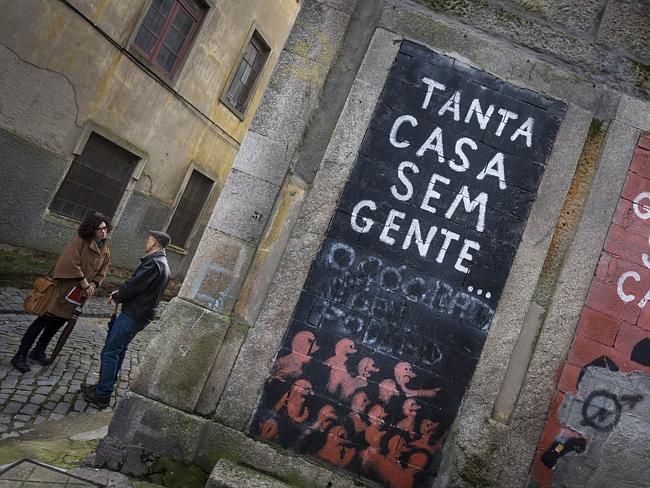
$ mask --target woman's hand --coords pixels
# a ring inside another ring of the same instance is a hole
[[[96,289],[96,288],[95,284],[91,282],[87,288],[83,290],[83,292],[84,296],[89,297],[90,297],[94,296]]]

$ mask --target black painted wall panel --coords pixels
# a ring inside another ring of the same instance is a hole
[[[391,486],[417,486],[434,478],[440,462],[440,451],[478,361],[496,305],[500,297],[566,107],[562,103],[516,86],[405,40],[391,70],[351,174],[312,267],[254,417],[250,434]]]

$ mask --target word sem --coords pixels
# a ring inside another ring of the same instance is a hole
[[[449,249],[455,258],[454,270],[467,274],[470,270],[465,263],[473,261],[473,252],[481,249],[480,243],[443,227],[432,225],[425,229],[417,217],[408,217],[406,212],[392,208],[382,224],[373,219],[373,213],[377,208],[376,202],[369,199],[362,199],[354,206],[350,220],[351,229],[361,234],[370,232],[375,224],[383,226],[378,240],[391,247],[400,239],[402,249],[406,250],[414,243],[422,259],[427,257],[434,239],[439,235],[435,262],[442,265]],[[393,199],[404,202],[416,203],[419,208],[431,214],[439,212],[448,220],[452,220],[456,212],[476,213],[475,231],[481,233],[486,229],[486,217],[489,195],[486,191],[473,191],[466,183],[458,189],[449,188],[445,195],[453,195],[445,199],[438,189],[452,185],[452,179],[438,173],[435,167],[426,171],[421,170],[422,164],[408,160],[402,160],[396,170],[400,185],[391,185],[390,192]],[[478,143],[470,137],[460,137],[452,139],[441,126],[434,126],[426,139],[418,146],[413,145],[408,129],[418,127],[419,121],[414,115],[404,114],[396,117],[388,135],[390,145],[396,149],[412,151],[416,147],[415,158],[423,158],[429,151],[436,154],[438,163],[447,166],[456,174],[464,173],[475,163],[482,169],[475,175],[476,180],[494,181],[495,191],[505,191],[508,187],[505,168],[505,154],[497,152],[485,161],[472,161],[471,152],[478,149]],[[499,122],[493,132],[496,137],[507,137],[513,142],[522,137],[527,148],[532,148],[535,122],[534,117],[527,117],[521,124],[513,126],[513,122],[519,119],[519,114],[492,104],[482,104],[480,99],[474,97],[465,114],[461,113],[462,90],[457,90],[439,107],[431,107],[431,101],[434,90],[445,91],[445,85],[429,78],[423,78],[422,82],[427,88],[421,106],[424,110],[437,108],[436,114],[440,118],[447,117],[459,124],[478,124],[481,130],[485,131],[491,118]],[[429,176],[426,191],[420,201],[414,202],[414,187],[412,179],[425,174]],[[511,135],[506,135],[505,127],[515,128]],[[455,148],[452,156],[448,151],[449,146]]]

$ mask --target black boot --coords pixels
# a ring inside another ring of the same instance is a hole
[[[26,360],[26,356],[18,352],[10,361],[11,365],[16,369],[22,373],[26,373],[32,370]]]
[[[43,350],[41,350],[37,347],[32,350],[27,356],[35,362],[44,366],[51,364],[51,360],[47,356]]]
[[[101,409],[108,407],[110,403],[110,396],[103,397],[96,394],[96,385],[87,385],[83,384],[81,389],[83,397],[86,401],[86,402],[91,403]]]

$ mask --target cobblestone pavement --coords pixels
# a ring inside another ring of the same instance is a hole
[[[29,290],[10,287],[0,288],[0,314],[24,314],[22,305],[26,295]],[[89,317],[109,317],[112,312],[112,305],[107,304],[106,297],[90,297],[84,306],[84,316]]]
[[[13,288],[0,288],[0,439],[16,437],[45,420],[56,420],[88,411],[97,411],[84,401],[79,389],[83,383],[93,384],[97,382],[100,363],[100,354],[107,332],[107,322],[112,308],[102,299],[95,299],[88,303],[72,334],[54,363],[46,367],[33,363],[31,372],[22,374],[15,370],[9,362],[15,353],[23,333],[36,317],[22,313],[1,313],[9,310],[17,312],[22,308],[22,301],[26,291]],[[127,352],[116,388],[116,396],[111,403],[111,409],[124,395],[129,381],[133,376],[149,342],[156,333],[156,321],[136,335]],[[48,356],[58,338],[58,333],[50,344]],[[104,317],[93,319],[89,314]]]

